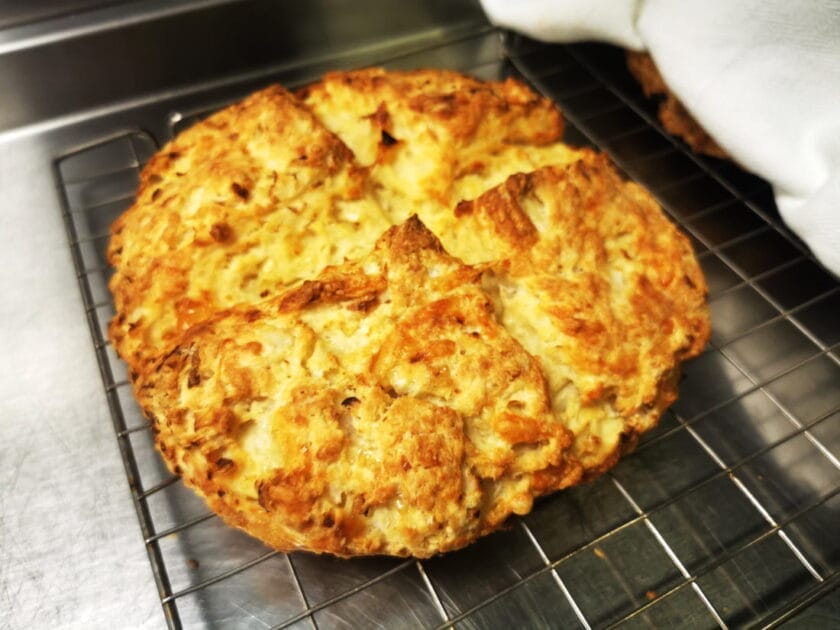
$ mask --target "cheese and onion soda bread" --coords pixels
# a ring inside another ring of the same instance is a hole
[[[616,462],[676,397],[680,363],[700,353],[709,336],[706,285],[689,245],[644,189],[619,177],[605,156],[561,144],[562,118],[554,106],[516,81],[483,82],[448,71],[389,72],[371,69],[329,75],[295,95],[279,87],[267,88],[193,126],[164,147],[144,169],[136,203],[114,224],[109,249],[116,314],[109,331],[115,347],[130,368],[136,396],[157,433],[156,442],[168,465],[225,520],[281,550],[303,549],[340,555],[381,554],[424,557],[461,547],[501,526],[510,515],[528,513],[535,498],[597,476]]]

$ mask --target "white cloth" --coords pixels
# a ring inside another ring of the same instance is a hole
[[[840,276],[840,0],[540,0],[481,0],[492,22],[546,41],[602,40],[629,48],[648,50],[670,88],[713,138],[743,166],[771,182],[782,218],[808,245],[825,266]]]

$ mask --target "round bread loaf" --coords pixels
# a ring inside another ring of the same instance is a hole
[[[144,170],[136,203],[115,223],[108,253],[116,271],[111,282],[117,313],[109,328],[114,345],[130,367],[137,398],[157,431],[157,444],[167,463],[227,521],[281,550],[303,549],[340,555],[379,554],[426,556],[463,546],[531,508],[534,498],[596,476],[614,464],[676,397],[680,363],[701,351],[709,337],[705,282],[688,244],[645,190],[621,178],[602,155],[561,144],[562,119],[554,106],[516,81],[482,82],[445,70],[393,73],[372,69],[331,75],[296,95],[273,86],[196,124],[163,148]]]

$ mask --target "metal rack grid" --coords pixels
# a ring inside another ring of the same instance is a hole
[[[108,226],[131,202],[140,168],[158,146],[150,134],[135,129],[96,141],[57,160],[55,166],[71,248],[121,452],[166,619],[171,627],[517,627],[593,627],[683,625],[702,627],[781,624],[827,594],[835,596],[840,579],[840,538],[834,534],[840,511],[840,286],[781,224],[766,184],[725,162],[695,156],[658,126],[651,107],[628,78],[619,51],[599,45],[549,46],[517,38],[486,31],[383,63],[392,66],[446,65],[488,78],[521,75],[560,104],[569,122],[568,140],[605,149],[628,176],[646,185],[693,241],[709,282],[714,333],[706,352],[687,366],[679,400],[634,452],[598,481],[550,496],[509,528],[460,551],[426,561],[367,558],[352,560],[275,552],[221,522],[164,467],[154,451],[149,428],[132,398],[125,370],[108,343],[105,328],[113,312],[106,285],[110,272],[103,258]],[[483,51],[468,67],[459,67],[450,48],[467,44]],[[171,117],[171,130],[200,115],[207,103]]]

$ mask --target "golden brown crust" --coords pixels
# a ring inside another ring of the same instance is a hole
[[[305,103],[278,86],[269,87],[191,127],[164,147],[144,168],[136,202],[112,227],[107,258],[117,271],[110,283],[118,315],[108,330],[116,348],[135,374],[189,327],[219,309],[243,302],[252,303],[342,260],[363,255],[389,225],[402,221],[415,211],[437,234],[446,229],[447,210],[462,199],[483,191],[520,169],[575,159],[576,151],[556,142],[562,130],[562,118],[554,105],[514,80],[486,84],[453,72],[429,71],[387,73],[380,69],[332,74],[307,90]]]
[[[633,434],[649,430],[676,395],[675,369],[683,359],[700,354],[710,334],[705,302],[706,286],[687,238],[677,232],[642,188],[621,179],[604,156],[585,152],[580,160],[562,167],[545,167],[532,173],[512,176],[503,185],[456,209],[462,223],[444,237],[444,245],[470,243],[470,253],[478,253],[491,269],[500,288],[498,305],[501,321],[538,361],[547,377],[555,413],[563,416],[576,437],[573,449],[589,477],[610,467],[617,457],[609,454],[631,442]],[[593,414],[608,421],[586,419]]]
[[[136,203],[114,223],[107,257],[117,271],[110,283],[118,315],[111,324],[110,335],[119,353],[136,373],[185,330],[220,309],[242,302],[253,302],[344,257],[362,255],[371,244],[353,239],[360,221],[380,232],[390,224],[379,207],[363,198],[364,177],[346,146],[325,128],[290,94],[278,86],[263,90],[193,126],[163,148],[143,170]],[[275,256],[284,258],[283,269],[277,274],[273,269]]]
[[[670,133],[683,139],[694,151],[723,159],[730,159],[728,155],[700,125],[670,90],[665,83],[649,53],[628,51],[627,56],[627,64],[631,73],[640,84],[646,96],[663,97],[658,113],[660,121],[665,129]]]
[[[604,156],[557,142],[563,124],[556,108],[517,82],[484,83],[446,71],[391,73],[373,69],[332,75],[295,96],[278,87],[264,90],[196,125],[161,150],[144,171],[137,202],[114,226],[108,257],[117,270],[110,284],[118,311],[109,331],[115,346],[130,367],[137,397],[157,431],[157,445],[171,469],[197,490],[224,519],[282,550],[303,549],[345,555],[378,553],[423,556],[460,547],[530,509],[533,498],[593,477],[612,466],[674,401],[680,363],[700,352],[709,336],[705,283],[686,238],[675,229],[646,190],[622,180]]]
[[[281,549],[307,548],[342,555],[374,553],[423,556],[459,547],[497,527],[510,513],[529,511],[533,497],[578,481],[581,467],[565,455],[573,436],[550,411],[545,381],[535,360],[494,320],[492,303],[481,287],[481,272],[445,254],[434,236],[415,218],[385,233],[370,257],[323,272],[322,276],[260,304],[227,311],[188,331],[177,347],[137,380],[138,400],[155,423],[159,448],[169,463],[229,521]],[[379,304],[365,312],[352,307],[355,300],[379,297]],[[554,474],[549,485],[543,480],[546,470]]]
[[[563,119],[554,104],[511,78],[503,82],[483,82],[451,71],[429,70],[390,72],[375,68],[348,72],[327,74],[321,82],[298,93],[323,124],[346,142],[360,163],[368,168],[373,192],[378,202],[387,208],[393,221],[398,223],[414,212],[437,234],[445,231],[447,211],[461,200],[471,198],[497,184],[515,172],[575,159],[575,152],[559,142],[563,129]]]

